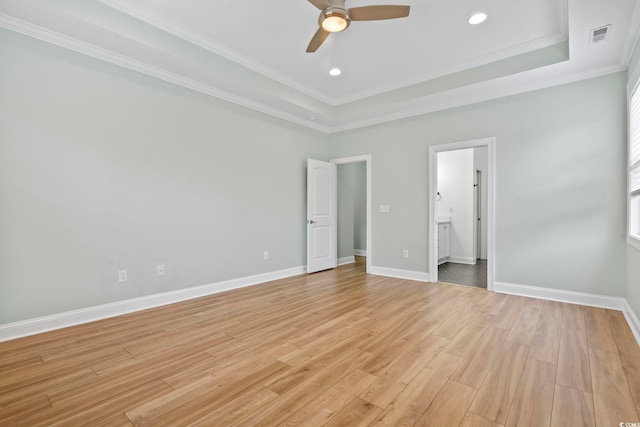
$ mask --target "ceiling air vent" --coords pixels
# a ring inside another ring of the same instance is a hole
[[[606,37],[609,31],[610,27],[610,25],[606,25],[606,26],[595,28],[591,30],[590,31],[590,38],[589,36],[590,43],[596,44],[597,43],[603,41]]]

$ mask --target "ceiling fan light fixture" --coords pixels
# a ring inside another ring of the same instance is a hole
[[[468,23],[472,25],[477,25],[485,21],[488,17],[486,13],[481,12],[473,14],[468,20]]]
[[[330,7],[321,12],[319,22],[321,27],[326,31],[331,33],[340,32],[346,29],[350,25],[350,20],[346,10],[340,8],[334,7]]]

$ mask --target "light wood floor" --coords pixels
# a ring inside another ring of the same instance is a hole
[[[301,276],[0,344],[0,426],[68,425],[117,426],[144,425],[258,426],[263,425],[355,426],[359,425],[420,426],[618,426],[620,422],[640,422],[640,350],[620,312],[491,293],[481,289],[443,284],[428,284],[366,275],[362,259],[356,264],[308,276]]]

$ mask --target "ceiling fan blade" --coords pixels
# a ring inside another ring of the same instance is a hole
[[[322,44],[327,38],[331,33],[320,27],[314,35],[309,44],[306,51],[307,53],[311,53],[316,51]]]
[[[331,6],[330,5],[327,0],[307,0],[313,5],[320,10],[323,10],[329,6]]]
[[[373,6],[368,6],[351,8],[348,10],[351,21],[364,21],[379,20],[399,18],[408,17],[410,10],[410,6],[406,5],[377,5]]]

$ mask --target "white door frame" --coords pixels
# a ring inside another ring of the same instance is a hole
[[[372,170],[371,159],[371,155],[358,155],[360,156],[355,156],[332,159],[328,161],[337,165],[354,163],[365,162],[366,166],[366,222],[367,220],[366,229],[366,248],[367,252],[366,261],[366,272],[369,273],[372,265],[372,243],[371,202],[372,204],[371,197],[372,189],[371,182]]]
[[[487,202],[488,206],[487,229],[487,289],[493,292],[495,283],[495,149],[496,137],[490,137],[475,140],[463,141],[431,146],[429,148],[429,206],[428,210],[429,218],[428,228],[429,232],[429,257],[428,261],[431,281],[436,282],[438,278],[437,229],[437,214],[436,209],[437,203],[436,199],[437,193],[437,154],[440,152],[488,146],[488,159],[487,182]]]

